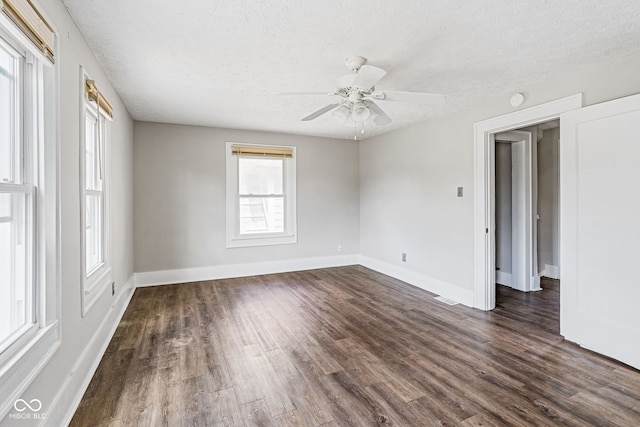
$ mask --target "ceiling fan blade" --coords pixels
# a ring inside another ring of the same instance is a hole
[[[372,101],[368,100],[367,103],[370,110],[375,113],[376,117],[372,120],[378,125],[386,125],[392,122],[390,117],[376,104]]]
[[[446,101],[446,97],[444,95],[427,93],[413,92],[389,91],[382,92],[374,92],[371,96],[373,99],[380,100],[412,103],[426,105],[441,105]]]
[[[352,84],[352,86],[366,90],[372,89],[371,88],[386,75],[386,71],[380,68],[373,66],[363,65],[359,70],[355,79]]]
[[[330,104],[320,109],[301,119],[301,121],[309,121],[314,119],[330,111],[335,108],[342,104],[340,102],[336,103]]]

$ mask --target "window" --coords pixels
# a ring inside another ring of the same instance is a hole
[[[295,174],[295,148],[227,143],[227,248],[297,243],[296,229]]]
[[[21,132],[23,118],[22,98],[24,57],[4,41],[0,46],[0,182],[2,186],[0,191],[0,283],[6,284],[0,289],[0,351],[8,346],[18,337],[22,335],[23,329],[33,324],[33,270],[31,266],[33,262],[33,247],[29,237],[32,233],[33,215],[33,200],[35,189],[32,175],[28,172],[33,169],[30,156],[24,155],[31,150]]]
[[[54,64],[55,35],[42,16],[26,0],[5,0],[0,3],[0,420],[4,417],[17,397],[23,392],[59,346],[60,335],[59,318],[59,262],[58,151],[58,142],[56,128],[56,70]]]
[[[85,314],[111,282],[109,216],[109,134],[112,111],[110,105],[83,69],[81,76],[83,99],[81,149],[84,153],[81,163],[82,201],[82,245],[83,255],[82,264],[83,278],[82,300],[83,314]]]

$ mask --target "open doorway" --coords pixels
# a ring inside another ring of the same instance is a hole
[[[559,306],[560,302],[559,257],[559,120],[556,119],[523,128],[496,133],[492,139],[494,145],[494,175],[495,263],[496,309],[509,313],[512,309],[520,321],[526,321],[552,333],[559,334]],[[528,292],[545,290],[537,295],[523,295]]]
[[[475,267],[474,282],[474,306],[483,310],[491,310],[495,308],[496,301],[495,296],[495,202],[494,198],[495,178],[495,135],[502,132],[510,131],[534,126],[557,119],[564,113],[581,108],[582,104],[582,95],[578,94],[479,122],[474,125],[475,157],[475,236],[474,263]]]
[[[559,279],[559,120],[556,119],[524,128],[495,134],[495,184],[494,188],[495,252],[496,283],[526,292],[540,290],[540,277]]]

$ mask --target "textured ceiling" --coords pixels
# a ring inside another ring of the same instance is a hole
[[[281,96],[281,92],[330,92],[337,88],[337,79],[348,72],[343,59],[353,55],[365,56],[370,64],[388,71],[376,89],[440,93],[448,96],[445,106],[432,107],[386,101],[378,103],[394,121],[385,127],[367,123],[365,138],[384,133],[473,104],[486,95],[520,88],[524,83],[549,78],[562,72],[605,59],[640,52],[640,1],[631,0],[473,0],[396,0],[270,0],[63,0],[135,120],[281,132],[339,138],[353,138],[354,130],[336,122],[330,113],[305,123],[299,119],[335,100],[328,96]]]

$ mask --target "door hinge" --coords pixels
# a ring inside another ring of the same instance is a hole
[[[489,233],[489,229],[487,228],[485,228],[485,233],[488,234]]]

